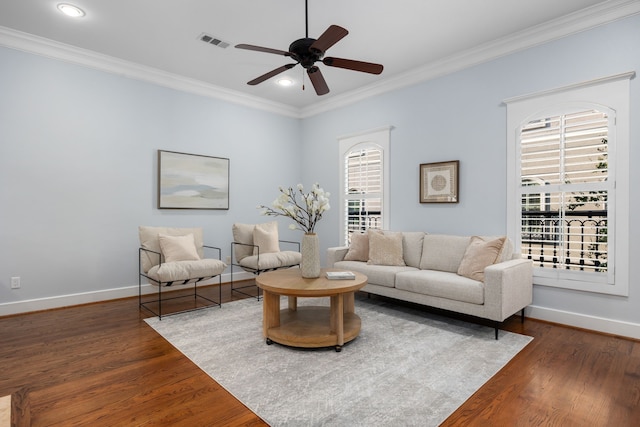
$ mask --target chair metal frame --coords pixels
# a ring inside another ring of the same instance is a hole
[[[209,298],[197,292],[197,283],[206,280],[214,279],[217,276],[209,276],[198,278],[193,278],[183,281],[165,282],[161,282],[150,277],[143,272],[142,263],[142,256],[143,252],[155,254],[159,257],[159,266],[164,262],[164,256],[159,252],[139,247],[139,307],[148,311],[162,320],[162,302],[177,299],[189,298],[193,297],[195,301],[199,298],[210,302],[213,304],[173,312],[163,315],[166,316],[214,307],[221,307],[222,301],[222,275],[218,273],[218,301]],[[185,285],[191,282],[194,285],[192,294],[170,297],[162,299],[162,287],[170,287],[174,285]],[[156,284],[158,288],[157,299],[142,302],[142,277]],[[202,245],[203,248],[218,250],[218,259],[221,260],[221,248],[212,246]],[[146,305],[158,303],[158,313]]]
[[[256,265],[260,266],[260,249],[258,245],[252,244],[248,244],[237,242],[231,242],[231,261],[230,270],[231,292],[237,292],[246,296],[256,298],[259,302],[261,298],[260,288],[254,284],[238,287],[234,287],[233,272],[233,266],[239,267],[244,271],[252,273],[256,276],[264,272],[273,271],[285,268],[290,268],[300,265],[296,264],[266,269],[256,269],[244,266],[235,262],[235,245],[249,246],[255,249],[257,248],[257,261]],[[293,244],[297,246],[297,252],[300,252],[300,244],[299,242],[284,240],[279,240],[279,243]],[[253,295],[243,291],[244,289],[257,287],[257,294]]]

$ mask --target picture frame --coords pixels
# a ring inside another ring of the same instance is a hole
[[[459,203],[459,160],[451,161],[420,164],[420,203]]]
[[[196,209],[229,210],[229,159],[225,158],[161,150],[158,150],[158,165],[157,200],[158,209]]]

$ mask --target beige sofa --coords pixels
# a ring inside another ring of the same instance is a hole
[[[524,308],[532,302],[532,263],[513,253],[513,246],[507,238],[427,234],[423,232],[370,232],[368,234],[353,234],[351,247],[331,247],[327,253],[327,266],[343,270],[358,271],[368,276],[368,283],[362,290],[369,293],[487,319],[494,321],[496,340],[498,337],[498,328],[505,319],[520,311],[524,319]]]

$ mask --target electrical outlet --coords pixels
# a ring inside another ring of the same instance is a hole
[[[227,256],[226,259],[225,263],[228,265],[231,264],[231,256]]]
[[[20,278],[21,277],[12,277],[11,280],[11,289],[18,289],[21,287]]]

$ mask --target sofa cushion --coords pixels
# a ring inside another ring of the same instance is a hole
[[[163,255],[165,262],[185,261],[194,260],[199,260],[200,258],[196,248],[193,234],[190,233],[182,236],[174,236],[162,234],[158,234],[158,238],[162,255]]]
[[[396,276],[396,288],[407,291],[421,294],[474,304],[484,304],[484,284],[480,282],[449,272],[430,270],[419,270],[417,271],[411,271],[399,272]]]
[[[499,255],[499,260],[498,258],[497,262],[502,262],[514,259],[514,249],[512,241],[507,237],[504,242],[501,252]],[[519,254],[517,257],[519,258]]]
[[[343,260],[352,261],[368,261],[369,257],[369,240],[368,233],[351,233],[351,240],[348,251],[345,256]]]
[[[445,235],[425,234],[423,241],[423,246],[422,255],[420,263],[420,269],[425,270],[436,270],[457,273],[460,264],[470,240],[470,237],[466,236]]]
[[[403,237],[401,232],[390,232],[388,231],[382,232],[378,230],[368,230],[369,242],[369,255],[368,264],[394,266],[406,266],[403,257]]]
[[[278,252],[280,251],[278,229],[277,222],[271,222],[269,223],[259,224],[254,227],[253,232],[253,244],[257,246],[253,248],[253,255]]]
[[[458,269],[457,274],[479,281],[484,281],[484,269],[488,266],[493,264],[499,261],[506,237],[503,237],[487,241],[478,236],[472,236],[466,250],[463,258]]]
[[[373,265],[357,261],[339,261],[334,263],[333,267],[341,270],[356,271],[366,275],[368,283],[392,288],[394,287],[396,274],[405,271],[416,271],[417,269],[413,267],[403,266],[391,266]]]
[[[419,268],[423,248],[424,232],[403,232],[403,256],[405,264],[412,267]]]

